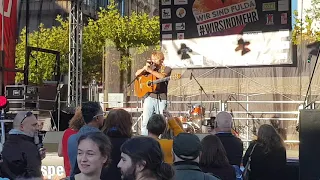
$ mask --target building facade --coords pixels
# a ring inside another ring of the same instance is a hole
[[[26,19],[28,16],[29,20],[28,27],[30,32],[31,32],[37,29],[40,23],[43,23],[45,27],[50,27],[59,25],[56,19],[57,15],[67,18],[70,11],[70,1],[43,0],[19,0],[18,29],[19,35],[21,31],[26,25]],[[143,12],[147,13],[151,16],[159,15],[159,0],[117,0],[117,1],[121,14],[129,16],[134,12]],[[84,5],[83,9],[85,17],[97,18],[97,12],[100,7],[105,7],[109,4],[110,0],[84,0]],[[29,12],[26,11],[26,1],[29,5]]]
[[[58,15],[60,15],[65,18],[67,18],[69,14],[71,5],[70,1],[43,0],[20,0],[19,4],[18,15],[18,33],[20,34],[21,30],[26,26],[26,20],[28,17],[29,21],[28,25],[29,33],[37,29],[40,23],[44,24],[44,26],[49,28],[53,26],[59,26],[58,22],[55,20]],[[84,17],[97,18],[97,12],[100,7],[106,7],[109,0],[84,0],[83,9]],[[28,1],[29,7],[29,12],[26,11],[26,5]],[[86,19],[88,18],[84,18],[84,20]]]
[[[159,0],[126,0],[125,3],[125,15],[129,15],[129,16],[133,13],[131,12],[145,13],[149,14],[151,16],[158,16],[159,14]]]

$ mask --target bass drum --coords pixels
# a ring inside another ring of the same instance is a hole
[[[205,108],[203,107],[199,104],[194,104],[196,105],[193,105],[191,110],[190,113],[190,118],[193,119],[202,119],[200,118],[205,116]]]

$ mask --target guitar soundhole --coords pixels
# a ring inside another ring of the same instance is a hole
[[[150,82],[149,80],[147,83],[148,86],[151,86],[152,84],[151,80]]]

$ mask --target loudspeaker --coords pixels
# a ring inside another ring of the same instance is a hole
[[[75,108],[73,107],[67,107],[61,110],[60,111],[60,116],[59,131],[63,131],[67,129],[69,126],[69,121],[71,120],[75,113]],[[52,112],[53,118],[52,125],[55,125],[57,129],[58,127],[58,113],[59,112],[56,111]]]
[[[299,176],[301,180],[319,180],[320,178],[319,164],[320,160],[320,145],[319,141],[320,133],[320,110],[300,110],[299,127],[300,128],[299,137],[300,142],[299,149],[299,168],[300,174]]]
[[[43,140],[43,145],[47,152],[57,152],[58,150],[58,146],[60,142],[62,139],[62,138],[64,131],[48,131],[50,132],[46,132],[46,134]]]

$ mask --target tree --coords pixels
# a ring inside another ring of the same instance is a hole
[[[65,55],[61,57],[61,72],[67,72],[68,68],[68,58],[67,54],[68,50],[68,32],[68,22],[62,20],[62,19],[59,15],[56,20],[62,24],[59,27],[45,28],[43,24],[40,24],[38,31],[33,32],[28,35],[28,45],[31,46],[60,51],[61,55]],[[55,63],[55,56],[50,54],[38,52],[33,52],[30,61],[30,68],[29,81],[33,83],[40,83],[44,80],[52,79],[52,74]],[[16,48],[16,64],[17,68],[22,69],[24,68],[25,58],[25,37],[26,33],[25,29],[23,29],[20,36],[20,41]],[[23,74],[18,73],[16,77],[16,81],[21,81],[23,78]]]
[[[159,49],[160,35],[160,28],[159,17],[154,17],[150,18],[146,13],[133,13],[130,17],[126,16],[122,17],[118,10],[117,5],[113,0],[107,8],[108,9],[100,9],[97,20],[89,19],[83,30],[83,78],[84,84],[89,83],[94,76],[98,82],[101,78],[102,62],[101,64],[103,48],[106,44],[106,42],[114,42],[107,45],[116,47],[121,53],[121,58],[119,62],[120,69],[124,72],[130,68],[132,58],[128,50],[131,46],[140,49],[140,53],[144,52],[149,45],[157,45]],[[61,26],[49,28],[45,28],[43,24],[40,25],[38,30],[30,33],[28,37],[30,46],[43,48],[60,51],[62,55],[61,71],[66,74],[68,70],[68,50],[69,24],[68,20],[64,20],[58,15],[57,20],[61,25]],[[55,58],[53,55],[42,53],[36,53],[34,52],[30,61],[30,74],[29,81],[35,83],[41,83],[45,80],[51,79],[54,66]],[[16,64],[19,69],[23,68],[25,60],[25,30],[22,30],[20,37],[21,40],[16,47]],[[23,79],[23,74],[18,74],[16,78],[17,82]]]
[[[311,8],[306,10],[305,13],[306,15],[301,20],[298,16],[298,11],[294,12],[295,23],[294,26],[292,34],[292,39],[294,43],[295,44],[299,44],[303,41],[312,42],[316,41],[320,41],[320,30],[317,24],[318,23],[320,22],[320,0],[312,0],[311,7]]]

